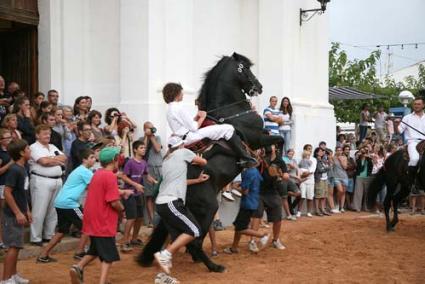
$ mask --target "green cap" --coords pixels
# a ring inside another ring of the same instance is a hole
[[[100,162],[107,163],[108,163],[114,160],[116,156],[120,153],[121,150],[120,147],[106,147],[102,149],[99,154],[99,158]]]

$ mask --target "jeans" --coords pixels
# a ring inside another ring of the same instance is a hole
[[[284,147],[285,153],[290,149],[291,137],[291,130],[279,130],[281,136],[283,137],[284,141]]]
[[[359,130],[360,134],[359,132],[360,138],[359,136],[359,141],[362,142],[365,137],[366,139],[367,134],[368,126],[364,126],[360,125],[359,128],[360,132]]]

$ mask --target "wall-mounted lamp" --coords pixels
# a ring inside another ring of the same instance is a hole
[[[303,22],[307,22],[308,21],[314,16],[317,14],[321,15],[322,14],[325,12],[327,4],[331,0],[316,0],[320,3],[321,7],[322,8],[310,9],[306,10],[300,9],[300,17],[299,15],[300,26],[301,26]],[[312,12],[315,12],[310,15],[308,14]]]

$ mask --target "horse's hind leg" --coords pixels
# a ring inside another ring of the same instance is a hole
[[[207,255],[202,248],[202,240],[200,239],[196,239],[186,246],[187,247],[190,253],[196,258],[202,261],[207,267],[211,272],[223,272],[225,271],[225,267],[221,265],[215,263],[211,261],[211,260]]]
[[[165,242],[168,236],[168,232],[163,221],[160,221],[158,225],[159,226],[156,226],[148,242],[143,249],[139,254],[136,259],[139,265],[144,266],[149,266],[152,264],[154,257],[153,258],[154,253],[160,250]]]

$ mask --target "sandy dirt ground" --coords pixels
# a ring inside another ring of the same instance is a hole
[[[234,255],[226,255],[221,250],[230,244],[233,234],[233,228],[217,233],[220,255],[213,260],[228,267],[225,273],[209,273],[203,264],[194,264],[188,255],[181,253],[174,256],[172,275],[184,283],[425,283],[425,216],[402,214],[400,222],[395,233],[385,233],[383,218],[365,213],[347,213],[328,217],[302,218],[296,221],[284,221],[282,232],[282,239],[288,249],[282,251],[268,247],[255,256],[247,251],[247,237],[242,238],[240,254]],[[19,263],[19,271],[33,283],[70,283],[69,268],[73,263],[72,252],[53,255],[60,261],[52,264],[36,264],[34,259],[26,260]],[[152,283],[155,276],[159,271],[158,267],[145,268],[139,267],[134,260],[137,250],[129,254],[121,254],[122,260],[113,265],[110,275],[110,283]],[[97,283],[100,263],[96,261],[85,269],[85,283]],[[210,253],[210,241],[206,240],[204,248]]]

